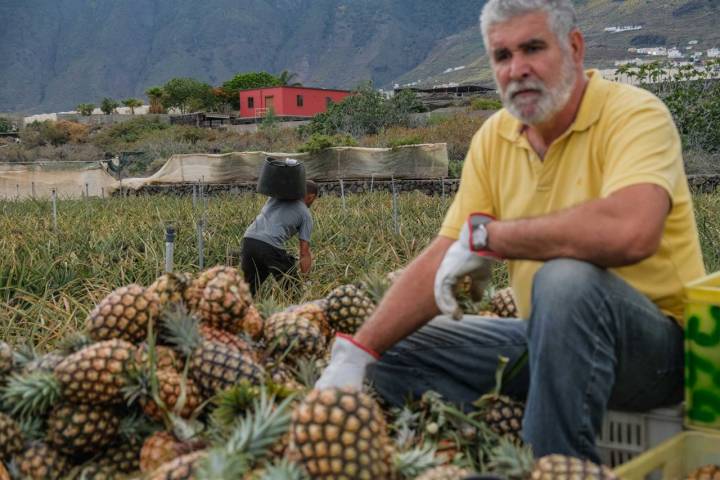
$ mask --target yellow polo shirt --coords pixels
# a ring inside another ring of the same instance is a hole
[[[464,164],[459,190],[443,222],[439,235],[457,239],[462,224],[471,212],[487,212],[502,220],[541,216],[577,205],[593,199],[604,198],[627,186],[645,183],[658,185],[667,191],[672,201],[672,207],[666,222],[660,247],[653,256],[633,265],[611,269],[628,283],[647,296],[664,312],[681,321],[683,313],[682,285],[705,274],[689,188],[685,176],[679,135],[668,110],[660,100],[647,91],[632,86],[603,80],[598,71],[588,71],[589,81],[576,119],[569,129],[550,146],[543,161],[538,157],[521,131],[522,125],[504,109],[493,115],[474,136]],[[509,262],[510,279],[522,317],[529,317],[532,280],[543,262],[515,260]]]

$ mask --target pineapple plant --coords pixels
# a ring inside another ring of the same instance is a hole
[[[720,465],[709,464],[701,467],[695,470],[689,474],[686,478],[686,480],[720,480]]]
[[[63,455],[53,448],[42,442],[34,442],[20,454],[15,458],[19,472],[22,474],[23,478],[34,480],[54,480],[62,478],[64,474],[68,471],[70,464],[68,459]]]
[[[112,446],[106,449],[102,455],[96,460],[98,467],[110,467],[116,472],[127,474],[135,472],[140,469],[139,459],[142,446],[142,442],[139,437],[132,436],[129,438],[123,439],[121,443]]]
[[[155,368],[158,370],[164,370],[169,369],[174,370],[180,367],[175,351],[169,347],[161,345],[154,345],[155,359]],[[134,360],[136,365],[141,367],[149,368],[151,359],[147,342],[142,342],[137,348]]]
[[[22,375],[27,375],[37,371],[44,372],[52,372],[54,369],[65,357],[57,352],[52,352],[38,356],[24,364],[22,370]]]
[[[189,362],[189,374],[198,386],[205,397],[208,398],[223,390],[232,386],[244,379],[256,384],[260,384],[265,376],[264,370],[248,353],[242,352],[221,343],[205,340],[201,335],[197,319],[180,309],[165,317],[164,326],[167,340],[176,347]]]
[[[22,450],[23,446],[23,439],[20,427],[13,419],[5,414],[0,412],[0,462],[4,459],[8,459]]]
[[[120,421],[120,415],[102,405],[96,405],[61,403],[53,408],[47,420],[47,444],[61,453],[69,456],[89,454],[97,452],[111,443],[117,434]]]
[[[252,300],[249,287],[239,276],[220,274],[208,282],[202,293],[197,309],[198,313],[204,322],[211,326],[237,334],[242,332],[244,316]]]
[[[499,317],[508,318],[519,318],[519,312],[515,300],[512,288],[508,287],[496,291],[492,295],[490,301],[492,307],[492,311],[496,313]]]
[[[307,319],[319,327],[322,334],[326,338],[330,337],[332,333],[326,312],[326,300],[318,300],[309,302],[299,305],[290,307],[287,311],[303,318]]]
[[[271,351],[286,355],[292,352],[292,357],[312,357],[322,354],[324,351],[326,340],[318,325],[304,317],[288,312],[279,312],[269,317],[266,321],[264,327],[264,337],[269,346]]]
[[[522,427],[522,421],[524,414],[524,404],[509,397],[501,394],[502,382],[503,375],[509,359],[501,356],[496,374],[496,385],[492,392],[481,397],[474,405],[480,408],[484,413],[484,421],[491,430],[499,435],[504,436],[519,440]]]
[[[374,305],[372,301],[361,289],[354,285],[350,284],[335,288],[326,298],[326,311],[329,321],[331,327],[338,332],[351,334],[355,333],[370,315],[374,309]]]
[[[188,305],[190,296],[190,288],[192,284],[192,276],[188,273],[165,273],[157,278],[153,283],[148,286],[148,290],[157,294],[161,310],[165,308],[168,304],[182,302]]]
[[[378,404],[367,394],[349,389],[325,389],[311,391],[293,412],[291,431],[291,443],[301,462],[312,478],[327,479],[355,478],[360,479],[388,479],[392,478],[391,446],[384,418]]]
[[[61,386],[63,398],[69,402],[84,403],[103,403],[108,404],[122,402],[121,389],[126,385],[126,375],[133,363],[131,359],[135,356],[135,348],[131,343],[118,339],[95,343],[67,357],[55,367],[54,374]]]
[[[87,320],[87,327],[88,335],[95,341],[118,339],[134,343],[141,341],[147,337],[148,322],[157,319],[160,309],[160,304],[157,294],[137,284],[131,284],[114,290],[107,296],[91,311]]]

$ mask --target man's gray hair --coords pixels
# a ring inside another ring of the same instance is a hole
[[[564,48],[569,48],[568,34],[577,26],[577,21],[575,9],[571,0],[490,0],[484,5],[480,18],[481,30],[486,49],[490,47],[488,38],[490,27],[496,24],[505,22],[518,16],[540,11],[547,13],[549,26]]]

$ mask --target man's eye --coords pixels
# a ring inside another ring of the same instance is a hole
[[[500,52],[495,54],[495,60],[496,62],[500,62],[506,60],[510,57],[509,53],[505,52]]]

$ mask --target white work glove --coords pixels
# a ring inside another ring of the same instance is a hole
[[[462,318],[463,313],[455,297],[455,285],[467,275],[471,276],[471,288],[473,296],[479,298],[491,279],[492,263],[500,258],[496,253],[487,250],[487,235],[486,224],[495,219],[485,214],[476,213],[470,215],[461,229],[460,235],[457,241],[453,243],[446,253],[436,273],[434,284],[434,294],[437,306],[442,313],[448,315],[457,320]]]
[[[379,360],[379,354],[363,346],[354,340],[351,336],[343,334],[337,334],[332,348],[330,362],[313,388],[319,389],[347,387],[361,390],[365,376],[367,366]]]

